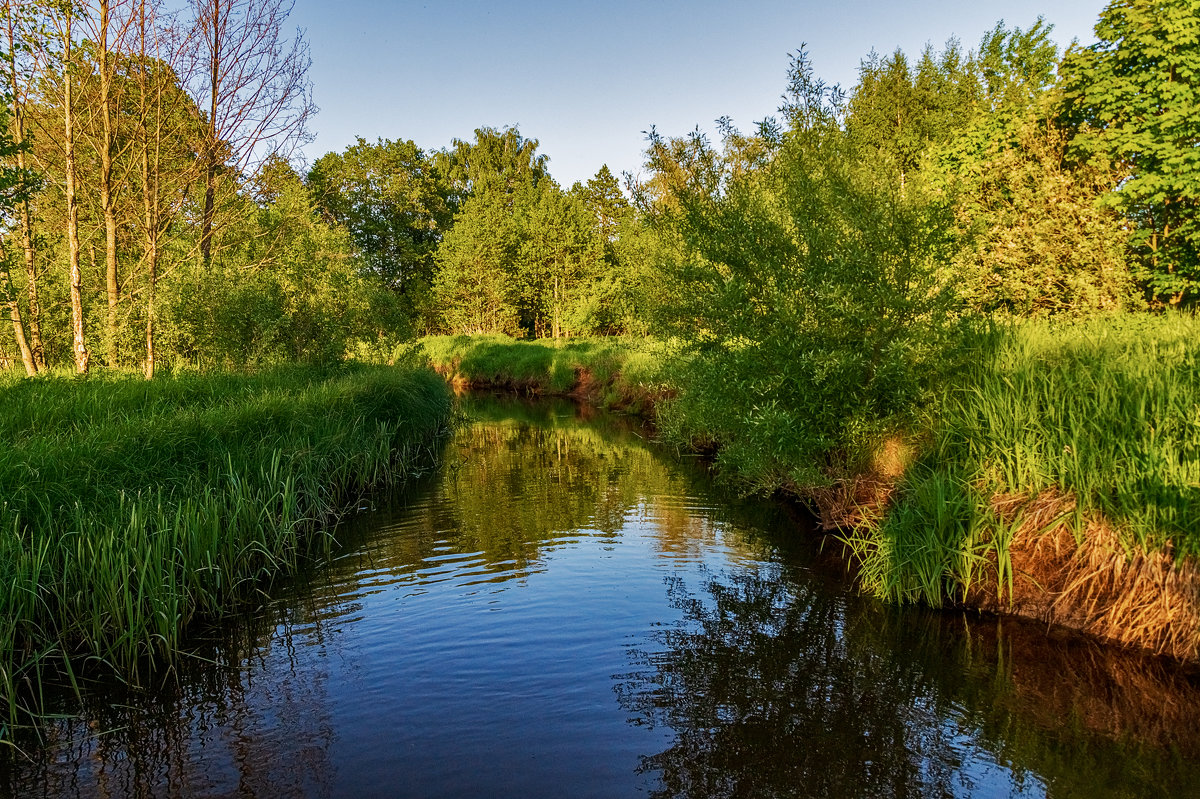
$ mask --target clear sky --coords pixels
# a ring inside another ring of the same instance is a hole
[[[298,0],[290,22],[304,29],[312,51],[315,100],[322,110],[310,126],[318,138],[304,150],[309,159],[349,146],[356,137],[410,139],[429,151],[448,145],[452,138],[472,139],[476,127],[518,125],[524,136],[538,139],[553,176],[564,186],[589,177],[605,162],[615,174],[640,169],[645,130],[655,124],[664,135],[682,135],[697,125],[711,131],[713,119],[728,114],[743,129],[776,110],[784,86],[789,54],[806,41],[816,72],[828,82],[853,87],[860,60],[873,48],[885,54],[899,47],[914,56],[929,42],[939,49],[951,35],[971,49],[998,20],[1026,29],[1041,15],[1055,26],[1053,36],[1063,48],[1074,38],[1087,45],[1104,0],[973,2],[969,0],[921,0],[912,3],[881,0],[753,0],[531,1],[448,0],[423,2],[372,0]]]

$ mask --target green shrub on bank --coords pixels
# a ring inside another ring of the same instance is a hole
[[[1200,346],[1200,322],[1193,316],[1139,314],[1098,318],[1084,322],[1023,322],[977,338],[971,363],[945,391],[937,406],[929,446],[901,484],[899,501],[879,526],[862,529],[848,536],[862,559],[864,583],[882,596],[939,603],[979,578],[989,550],[994,551],[1002,583],[1011,577],[1007,564],[1008,529],[990,508],[989,499],[1001,493],[1034,497],[1049,490],[1076,498],[1076,510],[1066,519],[1082,537],[1087,519],[1102,517],[1115,525],[1127,550],[1164,551],[1179,561],[1200,556]]]
[[[442,380],[425,370],[349,367],[322,370],[294,367],[253,375],[190,375],[150,382],[120,377],[87,380],[31,379],[0,388],[0,680],[0,688],[13,720],[30,697],[17,687],[38,681],[44,665],[78,662],[76,656],[102,661],[120,674],[133,674],[147,655],[170,659],[178,649],[184,627],[192,618],[220,616],[246,597],[266,577],[294,568],[315,532],[327,529],[363,492],[393,484],[433,459],[452,404]]]

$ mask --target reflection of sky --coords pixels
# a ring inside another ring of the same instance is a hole
[[[784,85],[788,54],[807,42],[818,74],[832,82],[853,86],[859,61],[872,49],[889,53],[898,46],[915,55],[929,42],[938,48],[953,34],[971,48],[1000,18],[1025,29],[1041,14],[1056,26],[1055,39],[1065,46],[1074,37],[1088,43],[1102,0],[1065,0],[1055,3],[1013,0],[1003,3],[969,3],[945,0],[900,3],[883,0],[852,0],[834,3],[791,0],[617,0],[613,2],[448,0],[395,2],[391,0],[298,0],[292,21],[305,28],[312,47],[315,98],[322,111],[312,126],[318,137],[306,150],[310,158],[350,145],[355,136],[412,139],[427,150],[446,146],[453,137],[469,139],[475,127],[519,124],[523,135],[539,139],[553,174],[564,186],[591,176],[605,162],[615,174],[640,167],[644,130],[655,124],[663,133],[677,135],[727,114],[743,129],[776,110]]]
[[[938,615],[885,609],[807,571],[804,554],[777,560],[762,553],[788,547],[798,531],[775,520],[765,533],[740,510],[718,504],[696,475],[611,432],[554,423],[553,429],[508,422],[465,428],[447,451],[472,454],[360,530],[342,531],[346,548],[313,576],[278,594],[262,613],[254,649],[208,653],[235,666],[187,672],[178,694],[124,697],[124,706],[93,711],[100,724],[61,724],[74,746],[56,753],[61,788],[34,792],[73,796],[105,783],[116,795],[257,796],[631,796],[673,780],[739,780],[747,795],[804,793],[808,783],[841,786],[840,795],[862,795],[864,784],[896,786],[897,795],[919,795],[945,785],[954,797],[1044,796],[1047,789],[1035,758],[1062,743],[1054,732],[1037,732],[995,705],[994,683],[1006,684],[986,646],[967,656],[973,672],[962,667],[963,647],[938,627]],[[601,531],[585,502],[557,514],[520,504],[569,503],[547,486],[562,486],[567,472],[582,485],[611,481],[593,497],[610,526]],[[514,529],[511,519],[564,519],[572,512],[585,521],[563,529]],[[1086,784],[1091,763],[1072,760],[1069,746],[1053,759]],[[1016,753],[1004,752],[984,730],[992,712]],[[90,741],[88,729],[115,731]],[[1095,681],[1083,676],[1078,689],[1090,690]]]

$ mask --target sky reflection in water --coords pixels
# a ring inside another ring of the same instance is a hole
[[[676,462],[612,419],[581,420],[571,405],[472,401],[470,422],[448,443],[444,467],[401,500],[346,527],[330,560],[274,589],[262,608],[197,637],[195,657],[143,690],[99,685],[86,692],[84,709],[46,725],[44,746],[23,739],[34,760],[9,759],[0,788],[19,796],[731,796],[1056,796],[1200,795],[1200,681],[1162,663],[1017,623],[882,606],[848,591],[786,508],[725,497],[696,468]]]

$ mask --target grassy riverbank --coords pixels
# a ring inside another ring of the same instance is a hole
[[[860,564],[862,582],[877,595],[894,600],[957,601],[998,610],[1009,610],[1082,629],[1103,637],[1192,660],[1200,658],[1200,354],[1200,325],[1194,317],[1133,315],[1072,324],[1026,323],[993,335],[936,403],[921,457],[899,482],[892,506],[883,517],[860,525],[845,536]]]
[[[662,431],[682,445],[751,448],[763,455],[717,461],[748,487],[782,488],[813,503],[844,543],[865,589],[891,601],[961,604],[1040,618],[1192,661],[1200,658],[1200,408],[1200,324],[1191,316],[1126,315],[1072,323],[1029,322],[963,333],[949,357],[958,366],[931,384],[919,403],[866,431],[862,453],[830,450],[824,463],[789,463],[788,427],[745,423],[772,444],[769,452],[756,442],[728,441],[729,431],[705,436],[705,418],[723,419],[750,408],[759,420],[821,414],[822,408],[779,410],[768,396],[754,402],[732,395],[727,408],[711,408],[713,391],[703,403],[669,400],[688,385],[654,348],[633,349],[619,342],[578,341],[567,344],[459,337],[424,341],[439,371],[473,386],[531,388],[547,393],[579,394],[584,377],[606,386],[603,397],[639,392],[650,401],[634,407],[644,413],[667,412]]]
[[[428,336],[419,342],[431,365],[458,389],[497,389],[535,395],[569,396],[606,408],[621,408],[651,416],[655,404],[670,393],[671,387],[661,370],[666,348],[653,340],[598,339],[594,338],[520,341],[501,335],[475,336]]]
[[[368,491],[394,484],[432,461],[452,405],[443,381],[425,369],[371,367],[305,368],[291,366],[253,375],[188,375],[147,382],[133,378],[33,379],[0,385],[0,683],[9,721],[37,707],[36,690],[46,666],[71,671],[93,660],[132,678],[145,657],[173,658],[186,625],[195,618],[221,616],[251,595],[267,578],[293,568],[313,540]]]

